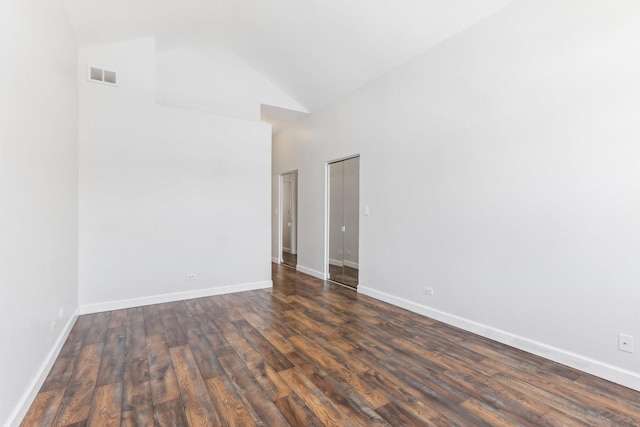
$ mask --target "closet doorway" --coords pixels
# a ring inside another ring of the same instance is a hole
[[[281,235],[281,263],[295,268],[297,265],[297,211],[298,175],[297,171],[294,171],[281,175],[281,203],[282,221],[280,225]]]
[[[359,265],[359,156],[328,163],[328,263],[327,270],[329,280],[354,288],[358,287]]]

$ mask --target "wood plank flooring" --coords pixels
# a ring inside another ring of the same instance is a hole
[[[288,426],[385,426],[410,425],[433,426],[640,426],[640,393],[420,316],[274,264],[274,288],[96,314],[79,317],[54,366],[21,425],[26,426]]]

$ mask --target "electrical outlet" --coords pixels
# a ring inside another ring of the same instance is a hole
[[[52,319],[52,331],[53,331],[57,328],[58,318],[54,316]]]
[[[423,288],[423,293],[427,295],[432,296],[434,295],[434,289],[432,288],[427,287]]]
[[[187,280],[195,280],[197,279],[197,275],[195,274],[188,274],[187,276]]]
[[[627,334],[619,333],[618,336],[618,349],[625,352],[632,353],[634,352],[634,341],[633,336]]]

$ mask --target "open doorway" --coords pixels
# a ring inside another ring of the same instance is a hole
[[[281,260],[283,264],[290,266],[294,268],[297,266],[297,258],[298,254],[297,247],[297,227],[298,171],[292,171],[281,175],[281,203],[282,221],[280,225],[281,235]]]

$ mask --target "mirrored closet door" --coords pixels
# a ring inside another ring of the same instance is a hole
[[[359,156],[335,162],[329,164],[329,260],[328,271],[330,280],[355,288],[358,284],[359,250]]]
[[[292,172],[282,175],[282,205],[281,209],[282,215],[282,222],[281,226],[282,234],[282,263],[295,268],[297,264],[297,198],[298,176],[297,171]]]

